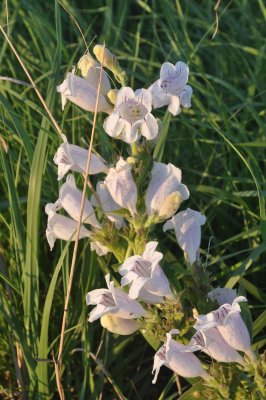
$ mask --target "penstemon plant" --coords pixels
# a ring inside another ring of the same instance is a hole
[[[54,156],[54,161],[58,168],[58,180],[66,178],[60,189],[58,199],[44,208],[48,216],[46,236],[52,250],[56,239],[68,241],[74,239],[80,221],[78,238],[90,241],[91,251],[95,251],[101,257],[111,254],[113,258],[113,272],[106,271],[106,288],[96,288],[86,294],[86,303],[90,308],[88,324],[99,319],[103,327],[115,334],[130,335],[139,330],[154,350],[153,381],[155,385],[161,367],[166,366],[176,374],[187,379],[193,386],[184,394],[191,396],[185,398],[218,399],[265,399],[266,394],[264,382],[266,370],[265,356],[253,352],[249,331],[242,317],[241,303],[246,302],[246,298],[237,294],[236,290],[212,287],[211,278],[200,258],[201,226],[205,224],[206,218],[199,210],[185,209],[184,203],[190,196],[189,190],[182,180],[182,170],[177,166],[154,161],[154,155],[164,128],[162,122],[156,118],[156,108],[167,107],[167,113],[177,116],[183,109],[191,106],[192,88],[188,85],[189,67],[180,60],[174,65],[166,61],[161,67],[159,79],[147,89],[134,90],[126,85],[127,77],[115,56],[104,46],[96,45],[93,50],[95,57],[86,53],[78,63],[79,77],[73,70],[57,88],[62,97],[62,108],[68,100],[88,112],[102,112],[108,114],[103,123],[104,130],[111,138],[125,142],[128,147],[124,154],[114,155],[115,163],[111,166],[100,155],[69,143],[66,136],[62,135],[63,142]],[[187,271],[179,291],[166,275],[167,267],[156,236],[157,229],[164,232],[174,229],[177,243],[184,253],[184,262]],[[81,216],[82,191],[76,186],[75,177],[70,172],[86,175],[88,156],[90,158],[88,174],[93,175],[101,174],[95,189],[90,185],[91,197],[84,199]],[[122,88],[112,88],[109,73]],[[57,212],[64,209],[67,216]]]

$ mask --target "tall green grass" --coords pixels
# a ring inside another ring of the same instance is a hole
[[[104,42],[115,53],[131,77],[130,84],[136,88],[143,87],[157,79],[161,62],[183,60],[190,65],[190,83],[194,90],[192,108],[169,121],[169,130],[164,132],[156,150],[156,159],[171,162],[183,169],[183,180],[192,192],[188,206],[202,211],[208,218],[203,231],[202,256],[216,286],[238,287],[250,300],[253,322],[254,347],[261,349],[266,344],[265,285],[264,279],[266,235],[265,230],[265,123],[266,77],[266,8],[262,1],[235,0],[221,2],[218,9],[219,26],[217,35],[212,39],[216,25],[213,1],[190,1],[92,0],[63,1],[65,6],[78,22],[88,42]],[[59,186],[52,158],[60,142],[55,130],[33,89],[1,80],[0,85],[0,135],[8,145],[8,152],[0,148],[0,221],[1,225],[0,256],[1,289],[0,294],[0,392],[3,398],[14,398],[17,391],[22,391],[24,398],[33,399],[57,398],[55,376],[52,357],[57,351],[72,250],[72,245],[57,243],[53,252],[49,251],[45,236],[46,222],[44,205],[57,199]],[[74,280],[63,355],[63,385],[68,399],[111,399],[119,397],[130,399],[176,399],[176,389],[170,371],[164,370],[157,386],[151,385],[152,350],[140,336],[118,337],[102,330],[99,324],[88,324],[85,297],[87,290],[102,286],[104,273],[112,264],[111,258],[103,261],[90,252],[87,243],[80,242],[78,260]],[[8,0],[1,5],[0,19],[52,112],[71,142],[82,145],[88,144],[93,116],[70,104],[62,114],[60,100],[54,89],[85,51],[81,36],[73,21],[58,2]],[[166,271],[178,285],[184,273],[183,260],[172,233],[166,237],[158,230],[158,237],[168,265]],[[4,39],[0,36],[0,75],[25,80],[25,75]],[[99,125],[94,146],[109,162],[113,161],[113,146]],[[26,387],[18,390],[17,376]],[[6,3],[8,7],[8,27],[6,15]]]

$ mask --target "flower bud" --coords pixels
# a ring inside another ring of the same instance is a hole
[[[131,157],[131,156],[127,158],[126,161],[128,164],[133,166],[138,162],[137,158],[133,157]]]
[[[78,67],[80,70],[83,77],[97,90],[98,90],[99,80],[100,82],[100,75],[101,77],[101,83],[100,94],[106,97],[111,88],[111,86],[108,75],[104,70],[101,73],[101,65],[96,61],[95,61],[91,55],[87,53],[79,60]]]
[[[86,78],[88,73],[89,69],[95,65],[95,61],[92,56],[88,53],[81,57],[81,58],[78,63],[78,68],[80,69],[82,77]]]
[[[120,72],[121,70],[117,58],[113,55],[109,49],[101,45],[95,45],[93,49],[93,53],[94,53],[98,61],[103,64],[103,66],[109,69],[113,72],[115,73],[115,71]]]
[[[107,96],[110,102],[115,105],[117,97],[118,89],[111,89],[107,94]]]
[[[180,192],[177,191],[170,194],[170,195],[165,198],[159,210],[159,218],[163,220],[171,218],[179,208],[181,203],[183,200],[182,196],[181,196]]]
[[[139,329],[140,325],[140,324],[135,321],[134,319],[130,320],[131,319],[125,319],[118,317],[113,314],[109,313],[104,315],[103,315],[100,320],[103,327],[109,331],[116,334],[123,335],[129,335],[133,333]]]
[[[124,83],[125,81],[126,75],[125,71],[122,71],[122,70],[116,57],[116,56],[113,55],[109,49],[101,45],[95,45],[93,49],[93,53],[94,53],[98,61],[103,64],[103,66],[107,68],[111,71],[112,71],[116,78],[120,83]]]

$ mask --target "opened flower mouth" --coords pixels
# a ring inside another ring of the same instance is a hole
[[[121,105],[119,109],[119,113],[120,117],[124,119],[130,123],[131,124],[133,124],[138,121],[145,118],[148,112],[148,109],[139,101],[135,99],[132,99]]]

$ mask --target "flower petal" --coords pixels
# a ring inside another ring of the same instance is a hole
[[[139,89],[135,91],[135,95],[140,101],[148,110],[148,112],[150,112],[152,108],[152,96],[150,92],[146,89]]]
[[[192,86],[186,85],[184,87],[179,93],[180,104],[185,108],[190,108],[191,106],[191,99],[193,91],[191,87]]]
[[[191,264],[196,261],[197,253],[200,245],[201,237],[201,226],[206,222],[206,218],[199,212],[192,210],[190,208],[177,214],[172,218],[172,223],[174,227],[177,240],[177,242],[188,258]],[[165,224],[164,231],[168,229],[172,226]]]
[[[89,322],[93,322],[98,319],[102,317],[104,315],[111,312],[115,312],[117,308],[115,307],[108,307],[104,305],[100,304],[99,304],[90,312],[89,317]]]
[[[130,211],[131,215],[137,214],[136,208],[137,198],[137,188],[132,175],[131,170],[131,166],[127,163],[121,158],[117,163],[115,168],[110,168],[107,176],[105,182],[110,193],[115,202],[121,206],[121,207],[126,208]]]
[[[166,62],[162,64],[160,72],[160,79],[162,80],[166,80],[170,77],[176,73],[176,71],[175,67],[172,63],[168,62]]]
[[[171,95],[170,97],[170,101],[168,107],[168,111],[174,116],[178,116],[176,115],[180,114],[181,110],[180,104],[180,100],[178,96],[175,96]]]
[[[82,192],[77,189],[74,176],[68,174],[66,182],[61,186],[59,194],[59,198],[58,200],[63,208],[64,208],[71,217],[77,221],[79,220],[80,213],[80,209],[82,198]],[[90,224],[99,229],[101,228],[101,224],[98,221],[95,215],[94,210],[89,200],[85,199],[83,213],[82,218],[82,222]]]
[[[167,95],[162,89],[160,85],[160,80],[158,80],[150,86],[148,90],[151,93],[152,97],[152,104],[153,108],[159,108],[168,105],[170,101],[170,96]]]
[[[56,213],[53,209],[54,205],[52,204],[47,204],[45,210],[48,215],[48,220],[46,234],[47,239],[51,249],[53,248],[55,240],[59,239],[67,241],[70,240],[75,240],[75,233],[77,229],[77,222],[70,218]],[[82,225],[81,226],[79,237],[81,239],[87,237],[91,237],[91,233]]]
[[[58,180],[62,179],[63,176],[70,170],[77,172],[85,173],[87,164],[88,156],[88,150],[82,148],[78,146],[68,143],[66,136],[62,135],[63,142],[58,149],[54,157],[54,162],[58,167]],[[97,155],[92,153],[90,162],[89,171],[90,175],[108,171],[108,167],[105,161],[101,157]]]
[[[169,163],[167,166],[167,164],[154,162],[152,173],[152,177],[147,190],[145,201],[148,216],[159,211],[161,207],[168,196],[175,192],[179,192],[181,197],[181,201],[186,200],[189,193],[187,189],[181,182],[182,173],[180,169]],[[184,198],[182,197],[184,194]]]
[[[149,112],[145,118],[145,120],[141,125],[141,133],[147,140],[151,140],[155,138],[157,135],[159,130],[157,121],[154,116],[150,113]]]
[[[86,304],[89,305],[95,305],[99,303],[103,295],[107,295],[111,293],[110,292],[108,289],[96,289],[87,293],[86,298]]]
[[[122,104],[127,101],[135,98],[135,94],[132,88],[128,87],[123,87],[118,91],[116,100],[115,109],[116,109]]]

